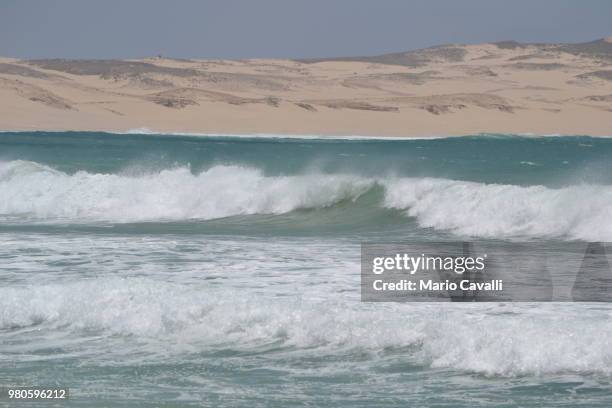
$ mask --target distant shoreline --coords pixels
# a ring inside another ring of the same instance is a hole
[[[326,134],[322,135],[308,134],[289,134],[267,133],[232,133],[210,132],[169,132],[157,131],[149,129],[133,129],[113,131],[101,130],[48,130],[39,129],[35,130],[0,130],[0,135],[4,133],[105,133],[113,135],[134,135],[157,136],[171,136],[205,138],[226,138],[249,139],[272,139],[321,140],[386,140],[390,141],[407,140],[430,140],[456,138],[479,137],[483,138],[510,137],[533,138],[555,138],[578,137],[607,138],[612,138],[612,135],[570,134],[545,134],[523,133],[483,132],[470,134],[454,135],[410,136],[386,136],[364,135],[346,135]]]
[[[31,130],[70,130],[119,132],[125,129],[147,128],[162,133],[253,135],[314,135],[318,137],[415,138],[458,136],[484,133],[612,136],[612,39],[602,39],[582,44],[524,44],[508,42],[473,45],[448,45],[380,56],[315,60],[178,60],[159,58],[135,60],[20,60],[0,57],[0,129]]]

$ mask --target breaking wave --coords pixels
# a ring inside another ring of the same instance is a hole
[[[38,328],[63,330],[72,333],[103,333],[109,336],[135,336],[143,341],[159,339],[172,341],[174,353],[213,347],[244,349],[272,344],[297,350],[336,353],[340,350],[365,350],[371,353],[395,352],[407,356],[414,364],[494,375],[511,376],[530,374],[587,373],[612,374],[612,349],[608,346],[612,328],[609,311],[587,305],[542,305],[538,307],[510,305],[511,311],[493,304],[487,310],[484,305],[412,305],[409,314],[400,304],[383,308],[346,301],[342,299],[311,301],[272,296],[266,297],[243,291],[238,295],[230,290],[199,290],[188,285],[173,284],[142,278],[98,278],[80,282],[0,289],[0,330]],[[159,351],[165,355],[170,352],[167,346]]]
[[[267,177],[257,169],[234,166],[216,166],[194,175],[188,167],[180,167],[147,174],[94,174],[83,171],[70,175],[55,170],[49,167],[26,161],[14,161],[0,164],[0,214],[11,215],[23,215],[39,219],[100,220],[118,222],[132,222],[164,220],[214,219],[237,215],[264,214],[280,214],[300,209],[312,209],[328,207],[344,200],[356,199],[371,187],[372,181],[346,175],[328,176],[310,175],[287,177]]]
[[[417,219],[420,226],[448,230],[461,235],[492,238],[507,237],[555,237],[595,241],[612,240],[612,186],[596,185],[577,185],[556,189],[539,186],[523,186],[492,184],[436,179],[398,179],[386,183],[387,190],[385,201],[386,207],[404,210],[406,214]]]
[[[43,221],[66,220],[73,222],[104,221],[121,223],[154,221],[207,220],[240,215],[267,214],[283,214],[298,210],[317,210],[348,202],[355,202],[376,187],[384,189],[384,197],[375,203],[381,211],[398,210],[415,219],[420,227],[451,231],[456,234],[466,236],[502,238],[507,237],[553,237],[594,241],[612,240],[612,185],[575,185],[562,188],[492,184],[430,178],[370,178],[347,174],[310,174],[286,176],[267,176],[259,169],[239,166],[217,165],[195,175],[188,166],[147,173],[98,174],[84,171],[68,174],[38,163],[18,160],[0,163],[0,216],[25,221]],[[345,211],[359,211],[358,206]]]

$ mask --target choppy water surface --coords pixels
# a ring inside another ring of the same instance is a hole
[[[286,406],[290,405],[357,406],[610,406],[612,402],[612,309],[606,304],[374,304],[359,302],[359,242],[366,240],[452,240],[468,238],[505,240],[612,241],[612,140],[585,137],[535,138],[490,135],[455,139],[391,141],[216,138],[70,133],[0,133],[0,384],[69,385],[74,406]]]

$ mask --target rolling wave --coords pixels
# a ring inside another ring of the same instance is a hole
[[[285,177],[267,177],[258,169],[235,166],[216,166],[195,175],[186,166],[145,174],[93,174],[81,171],[71,175],[57,171],[49,167],[26,161],[13,161],[0,164],[0,214],[17,215],[39,219],[99,220],[117,222],[136,222],[162,220],[214,219],[238,215],[265,214],[281,214],[300,209],[314,209],[328,207],[344,200],[354,200],[371,188],[373,181],[345,175],[318,176],[312,175]]]
[[[71,175],[34,162],[17,160],[0,163],[0,217],[16,219],[20,222],[43,222],[59,220],[79,223],[93,221],[124,223],[160,221],[209,220],[240,215],[269,214],[284,214],[298,210],[318,210],[356,201],[376,188],[384,189],[383,199],[373,202],[381,211],[395,210],[415,219],[420,227],[449,231],[462,236],[502,238],[507,237],[554,237],[595,241],[612,240],[612,185],[575,185],[555,189],[542,186],[523,186],[482,183],[430,178],[370,178],[347,174],[310,174],[286,176],[267,176],[260,169],[231,165],[218,165],[194,175],[188,166],[147,173],[126,172],[117,174],[104,174],[79,171]],[[358,206],[345,211],[359,211]]]
[[[523,186],[492,184],[437,179],[401,179],[386,182],[385,206],[403,210],[408,215],[416,218],[421,227],[449,230],[460,235],[493,238],[516,237],[555,237],[593,241],[604,241],[612,239],[612,186],[596,185],[577,185],[556,189],[539,186]]]
[[[79,282],[0,289],[0,329],[49,330],[53,328],[76,335],[84,332],[107,336],[128,335],[143,341],[173,341],[174,347],[161,347],[160,354],[179,353],[194,349],[217,347],[241,350],[260,345],[272,345],[317,353],[344,350],[366,350],[373,353],[388,353],[395,349],[419,365],[510,377],[531,374],[582,373],[611,374],[612,349],[608,346],[612,328],[608,311],[590,305],[543,305],[539,307],[511,305],[513,313],[498,305],[491,306],[482,313],[484,305],[411,305],[411,314],[399,305],[382,308],[336,300],[305,301],[290,297],[264,296],[225,289],[215,293],[210,287],[206,293],[189,285],[172,284],[143,278],[99,278]],[[558,319],[561,309],[564,319]]]

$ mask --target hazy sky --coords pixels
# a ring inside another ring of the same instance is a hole
[[[505,40],[548,42],[582,42],[612,35],[612,0],[300,0],[99,0],[0,0],[0,55],[24,58],[56,57],[71,58],[113,58],[140,57],[161,54],[172,57],[227,58],[272,57],[309,57],[369,55],[420,48],[443,43],[474,43]]]

